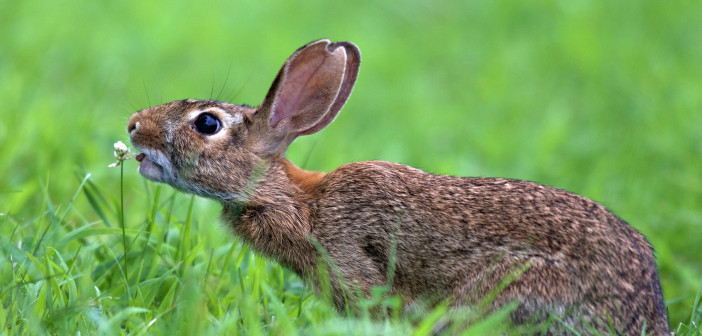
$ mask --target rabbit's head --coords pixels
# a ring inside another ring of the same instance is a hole
[[[208,100],[181,100],[145,109],[131,116],[127,128],[132,143],[141,153],[136,157],[141,163],[138,171],[145,177],[153,181],[167,183],[178,189],[204,196],[222,199],[235,198],[246,184],[257,164],[284,153],[290,143],[298,136],[316,133],[332,122],[351,93],[360,66],[360,53],[357,47],[349,42],[332,43],[328,40],[318,40],[298,49],[283,65],[261,105],[255,108]]]

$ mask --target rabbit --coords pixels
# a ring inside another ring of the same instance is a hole
[[[178,190],[217,200],[222,206],[221,220],[256,251],[281,263],[314,287],[321,286],[318,268],[322,262],[330,271],[332,301],[341,312],[354,304],[359,295],[369,295],[372,287],[386,285],[408,305],[428,299],[449,300],[454,306],[475,305],[492,293],[491,311],[517,301],[510,318],[517,324],[544,322],[553,314],[561,320],[550,324],[549,333],[568,333],[566,326],[586,333],[595,330],[609,334],[611,325],[618,334],[640,334],[644,326],[647,333],[669,334],[668,324],[652,247],[643,235],[599,204],[576,194],[531,182],[504,178],[477,178],[434,175],[402,164],[377,161],[348,163],[328,173],[302,170],[285,158],[286,149],[298,136],[314,134],[330,124],[348,99],[359,73],[360,51],[354,43],[316,40],[295,51],[280,69],[262,103],[256,107],[209,100],[180,100],[138,111],[128,120],[127,131],[138,153],[139,173],[151,181],[169,184]]]

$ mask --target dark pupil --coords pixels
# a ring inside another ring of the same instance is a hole
[[[204,134],[213,134],[217,132],[220,128],[220,122],[217,118],[210,114],[206,113],[199,116],[195,122],[195,126],[198,131]]]

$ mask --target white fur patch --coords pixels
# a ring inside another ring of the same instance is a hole
[[[238,125],[238,124],[242,123],[243,119],[242,115],[240,112],[236,112],[234,115],[228,114],[226,114],[226,124],[230,126]]]

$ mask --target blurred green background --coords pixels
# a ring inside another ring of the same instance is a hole
[[[126,121],[135,110],[181,98],[219,99],[238,103],[259,104],[283,61],[299,46],[319,38],[354,41],[364,57],[355,91],[335,122],[319,134],[300,139],[289,149],[289,157],[303,168],[328,171],[347,162],[378,159],[404,163],[435,173],[468,176],[501,176],[535,181],[584,195],[602,203],[647,236],[655,248],[673,327],[688,316],[702,271],[702,1],[569,0],[507,1],[281,1],[0,1],[0,223],[23,222],[28,227],[43,209],[45,187],[54,203],[67,204],[79,184],[77,173],[90,172],[94,183],[117,192],[119,171],[105,168],[112,160],[112,143],[127,140]],[[145,213],[142,181],[133,162],[126,162],[127,211],[131,214]],[[197,199],[196,219],[212,226],[206,233],[215,243],[230,240],[216,222],[218,204]],[[92,221],[99,219],[81,196],[72,215]],[[4,240],[12,229],[0,228]]]

